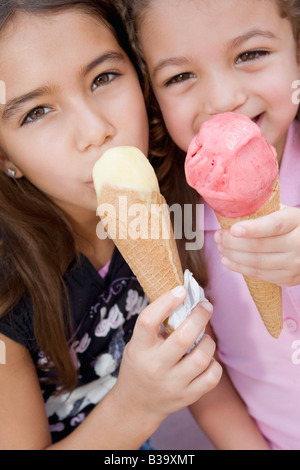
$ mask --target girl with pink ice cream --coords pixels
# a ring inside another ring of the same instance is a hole
[[[221,230],[213,210],[205,203],[205,236],[204,249],[209,277],[206,293],[215,305],[211,322],[218,344],[218,353],[225,366],[231,380],[268,443],[270,449],[300,449],[300,182],[300,124],[298,119],[299,101],[296,86],[300,76],[299,51],[300,23],[300,1],[268,0],[264,1],[218,0],[209,2],[201,0],[130,0],[128,12],[133,20],[131,34],[137,44],[136,49],[145,78],[153,85],[147,97],[153,120],[153,136],[150,142],[156,145],[156,154],[177,160],[182,159],[182,172],[184,168],[183,157],[202,124],[216,114],[231,112],[245,115],[258,125],[269,144],[275,147],[278,157],[282,210],[259,219],[236,224],[228,231]],[[227,378],[224,374],[220,384],[194,407],[194,415],[217,448],[237,448],[235,423],[239,423],[234,400],[229,399]],[[284,327],[279,339],[272,338],[264,327],[241,274],[282,286]]]

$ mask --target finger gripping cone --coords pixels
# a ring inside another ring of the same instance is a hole
[[[278,339],[283,327],[282,302],[282,290],[280,286],[244,276],[244,278],[249,290],[263,321],[268,331],[274,338]],[[257,212],[248,216],[232,219],[223,217],[216,213],[216,215],[220,224],[223,229],[230,229],[232,225],[240,221],[254,219],[270,214],[280,209],[280,188],[278,179],[277,179],[271,196],[268,202],[261,207]]]

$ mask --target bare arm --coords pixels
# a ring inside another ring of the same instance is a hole
[[[264,438],[260,432],[255,422],[250,416],[244,403],[234,387],[230,379],[225,370],[224,371],[218,386],[204,396],[197,402],[190,406],[190,410],[198,424],[218,450],[270,450]],[[206,329],[213,337],[213,333],[210,326]]]
[[[0,337],[7,345],[7,364],[0,367],[0,449],[107,449],[138,449],[152,434],[169,414],[189,405],[217,384],[221,375],[221,367],[212,359],[215,349],[215,343],[206,336],[189,355],[185,355],[202,331],[210,317],[210,313],[200,306],[196,307],[187,320],[167,339],[162,338],[159,333],[161,323],[185,298],[177,298],[168,293],[149,306],[140,314],[131,341],[126,346],[117,383],[114,387],[81,424],[67,437],[52,446],[48,421],[37,375],[29,353],[20,345],[4,337]]]
[[[0,339],[4,342],[6,349],[6,365],[0,365],[0,445],[0,449],[19,450],[24,450],[31,449],[36,450],[43,449],[51,444],[51,439],[48,422],[45,410],[45,406],[35,368],[30,355],[24,347],[0,334]]]
[[[52,449],[56,450],[100,448],[105,449],[122,448],[122,440],[124,441],[123,449],[129,445],[138,448],[151,434],[156,427],[156,423],[150,422],[148,415],[146,420],[130,406],[126,406],[117,396],[117,390],[113,391],[96,407],[88,418],[68,437],[56,444],[52,445],[50,432],[43,399],[35,368],[28,351],[22,346],[0,335],[6,346],[7,365],[0,365],[0,448],[12,450],[31,450]]]

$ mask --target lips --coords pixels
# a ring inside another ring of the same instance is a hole
[[[253,122],[258,125],[260,124],[263,117],[263,114],[265,113],[262,113],[258,115],[253,118],[252,119]]]
[[[88,186],[93,190],[95,191],[94,183],[92,179],[91,181],[89,181],[86,183],[87,185]]]

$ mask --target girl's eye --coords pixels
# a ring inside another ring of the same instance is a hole
[[[28,113],[23,120],[21,124],[21,125],[26,124],[39,120],[44,116],[51,110],[49,107],[41,106],[36,108],[35,108]]]
[[[237,64],[251,62],[258,59],[263,56],[269,55],[269,52],[267,51],[262,50],[260,51],[249,51],[239,55],[235,62]]]
[[[115,73],[109,72],[111,73],[105,73],[98,76],[97,77],[94,81],[92,85],[92,88],[93,90],[99,87],[105,86],[106,85],[113,81],[117,76],[121,76],[120,75],[119,73]]]
[[[173,77],[165,83],[166,88],[167,87],[174,84],[178,84],[186,81],[190,79],[196,78],[196,75],[192,73],[182,73]]]

